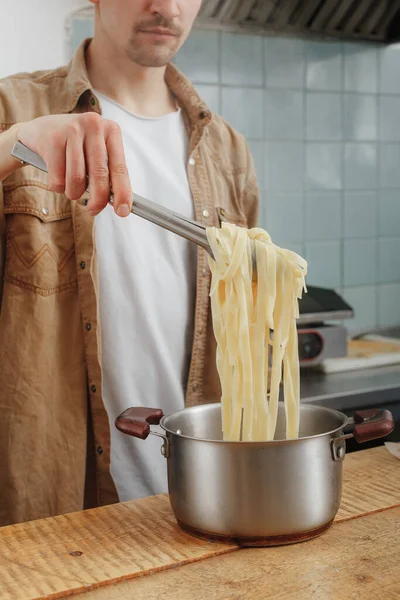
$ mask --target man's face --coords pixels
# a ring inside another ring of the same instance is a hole
[[[158,67],[165,66],[175,55],[189,34],[200,7],[202,0],[89,0],[98,7],[98,25],[111,41],[115,45],[128,55],[131,60],[139,65],[149,67]]]

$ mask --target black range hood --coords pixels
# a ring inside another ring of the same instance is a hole
[[[198,18],[198,25],[205,25],[215,28],[246,31],[296,35],[373,41],[383,43],[392,43],[400,40],[400,0],[204,0]]]

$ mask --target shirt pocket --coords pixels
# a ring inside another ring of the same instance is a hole
[[[70,201],[64,196],[50,191],[43,184],[36,182],[21,182],[4,188],[4,210],[6,217],[6,258],[4,278],[6,282],[19,286],[43,296],[53,295],[76,287],[77,279],[71,207]]]

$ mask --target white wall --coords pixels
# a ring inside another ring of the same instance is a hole
[[[66,63],[68,59],[68,51],[65,28],[66,18],[76,4],[75,0],[0,0],[0,77],[23,71],[31,71],[56,67]]]

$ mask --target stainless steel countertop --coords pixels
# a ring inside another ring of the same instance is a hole
[[[384,404],[400,400],[400,365],[329,374],[317,373],[302,369],[301,378],[301,402],[314,403],[340,410]]]

